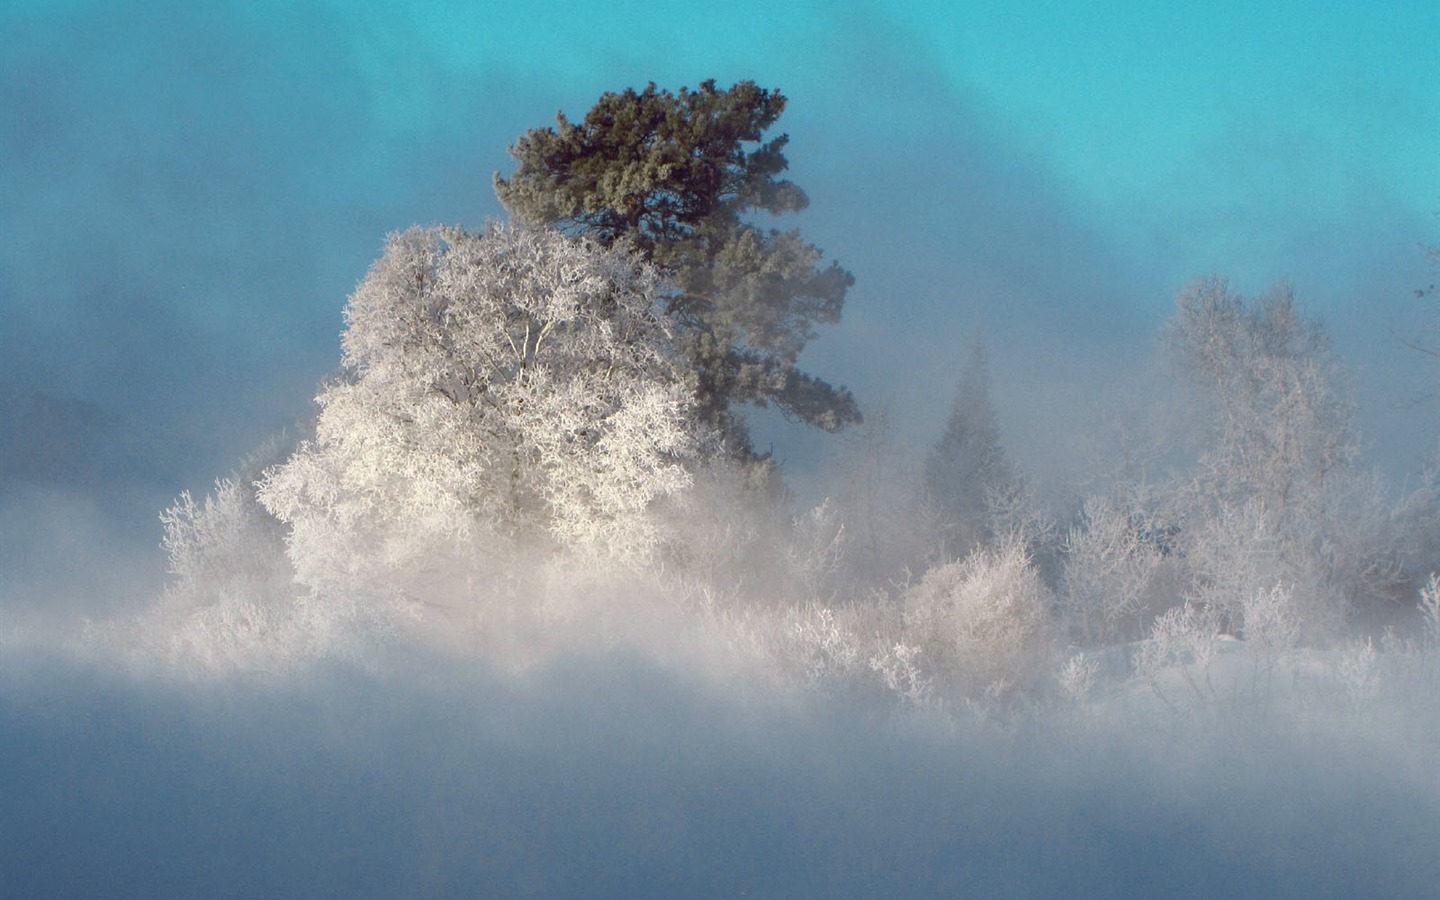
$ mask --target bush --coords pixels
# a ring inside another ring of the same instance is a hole
[[[904,596],[903,645],[919,648],[921,664],[929,670],[942,691],[948,688],[969,699],[1005,699],[1033,689],[1049,676],[1057,655],[1054,599],[1019,540],[1009,540],[994,548],[979,548],[964,560],[934,567]]]

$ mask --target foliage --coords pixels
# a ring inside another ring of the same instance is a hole
[[[197,503],[189,491],[182,492],[176,503],[159,514],[163,527],[162,547],[168,555],[171,593],[187,595],[188,601],[203,606],[233,595],[262,596],[271,593],[272,586],[289,582],[288,566],[284,561],[283,529],[257,502],[248,483],[234,478],[217,479],[213,491]]]
[[[1211,666],[1219,651],[1219,621],[1213,609],[1187,602],[1183,605],[1173,607],[1156,617],[1152,625],[1150,637],[1140,645],[1134,661],[1135,671],[1168,706],[1173,702],[1162,690],[1158,676],[1168,669],[1177,669],[1197,699],[1207,702],[1216,698],[1216,692],[1210,677]]]
[[[801,188],[778,177],[787,167],[785,134],[762,142],[762,137],[784,111],[786,97],[745,80],[724,91],[711,80],[674,94],[650,84],[645,90],[604,94],[578,125],[558,113],[556,127],[529,130],[509,150],[519,164],[512,177],[494,179],[498,198],[517,219],[592,237],[607,246],[625,243],[674,276],[674,289],[667,297],[668,310],[682,326],[697,375],[695,394],[701,420],[723,433],[737,452],[749,454],[748,439],[732,408],[738,404],[774,405],[789,417],[831,431],[860,419],[851,393],[798,370],[795,361],[818,325],[837,323],[852,276],[834,263],[822,267],[820,250],[803,240],[798,230],[761,229],[746,220],[755,211],[778,215],[800,211],[809,203]]]
[[[361,605],[346,597],[322,603],[296,589],[293,570],[286,554],[284,526],[263,508],[255,496],[254,480],[261,461],[271,453],[263,451],[231,477],[217,480],[212,491],[198,503],[188,491],[161,514],[172,579],[160,604],[148,614],[147,626],[136,643],[145,645],[149,634],[165,636],[158,650],[166,659],[204,670],[283,671],[305,660],[360,650],[390,631],[410,612],[399,605]]]
[[[699,452],[704,436],[694,427],[684,364],[676,358],[654,304],[662,283],[656,271],[621,250],[593,247],[551,231],[495,227],[482,235],[455,228],[414,229],[390,236],[384,254],[349,300],[343,341],[345,377],[323,388],[315,435],[282,464],[267,471],[258,492],[267,509],[289,526],[289,551],[301,583],[322,591],[372,585],[399,593],[434,586],[425,579],[473,577],[476,567],[492,566],[516,547],[548,542],[620,560],[640,560],[663,539],[651,513],[654,504],[685,489],[692,478],[685,464]]]

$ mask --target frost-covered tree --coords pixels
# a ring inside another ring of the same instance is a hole
[[[1018,478],[1001,441],[995,412],[991,404],[988,359],[983,343],[977,337],[955,395],[943,434],[926,458],[923,471],[923,487],[927,500],[939,520],[948,554],[959,557],[993,537],[992,509],[1020,490]]]
[[[265,465],[283,458],[290,445],[277,438],[246,458],[232,475],[216,481],[212,490],[200,500],[185,492],[160,515],[171,578],[159,602],[140,619],[133,630],[105,630],[128,650],[154,655],[183,666],[207,670],[238,668],[280,671],[319,656],[360,652],[375,639],[394,630],[401,606],[325,601],[297,589],[286,546],[286,529],[256,498],[256,481]]]
[[[786,135],[761,140],[785,109],[786,97],[745,80],[724,91],[712,80],[674,94],[656,87],[604,94],[579,124],[558,114],[556,127],[531,129],[509,149],[519,166],[510,178],[495,177],[496,192],[515,218],[594,237],[606,245],[627,243],[673,276],[674,289],[666,295],[667,310],[681,326],[697,375],[695,390],[700,418],[723,434],[737,453],[750,453],[748,439],[734,408],[740,404],[774,405],[788,417],[830,431],[859,420],[859,408],[849,392],[801,371],[795,362],[817,325],[837,323],[852,276],[835,263],[822,264],[822,253],[794,230],[763,229],[748,220],[756,212],[778,215],[801,211],[809,202],[803,190],[778,176],[786,170]]]
[[[242,643],[253,634],[263,634],[274,617],[287,606],[292,594],[291,568],[285,556],[283,527],[257,503],[251,482],[242,476],[217,480],[213,490],[198,503],[187,490],[160,516],[164,529],[162,544],[168,556],[171,579],[159,612],[175,619],[175,648],[208,656],[218,655],[220,645]]]
[[[1345,370],[1320,323],[1300,313],[1291,290],[1283,284],[1250,303],[1230,289],[1225,279],[1205,278],[1181,291],[1170,335],[1182,362],[1213,407],[1211,438],[1204,458],[1205,478],[1213,492],[1230,500],[1260,499],[1269,508],[1309,513],[1314,505],[1322,502],[1327,479],[1349,466],[1359,453],[1351,422],[1353,411]]]
[[[694,421],[688,371],[656,310],[663,281],[655,269],[620,249],[605,249],[549,230],[494,227],[481,235],[456,228],[417,228],[394,235],[346,306],[342,378],[323,387],[314,439],[303,443],[287,461],[268,470],[258,490],[263,505],[289,527],[289,550],[300,581],[318,591],[363,585],[411,593],[457,572],[456,559],[485,568],[521,545],[557,545],[624,560],[644,558],[663,538],[651,507],[690,484],[688,465],[705,440]]]
[[[1289,590],[1306,637],[1313,640],[1333,634],[1345,614],[1365,593],[1384,592],[1399,570],[1387,531],[1390,519],[1382,493],[1353,465],[1358,453],[1346,373],[1320,323],[1301,314],[1288,287],[1282,286],[1249,303],[1230,289],[1224,279],[1212,278],[1195,282],[1180,293],[1169,338],[1208,411],[1206,436],[1197,474],[1187,489],[1185,551],[1196,579],[1191,597],[1226,614],[1226,627],[1240,628],[1240,608],[1247,598],[1280,584]]]
[[[161,514],[172,579],[159,603],[141,621],[139,631],[122,635],[126,648],[156,654],[172,663],[201,670],[243,669],[281,671],[317,657],[362,653],[397,627],[411,612],[402,605],[363,603],[359,595],[320,597],[297,589],[286,549],[284,527],[260,505],[255,496],[253,473],[242,472],[217,481],[212,491],[198,502],[187,492]]]
[[[1141,637],[1155,606],[1168,600],[1155,596],[1165,588],[1170,535],[1164,524],[1135,497],[1096,495],[1085,500],[1080,521],[1068,531],[1064,544],[1063,592],[1059,603],[1072,631],[1072,636],[1088,646]]]

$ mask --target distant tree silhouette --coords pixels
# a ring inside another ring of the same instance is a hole
[[[939,521],[948,554],[959,557],[994,536],[992,510],[995,502],[1019,490],[1016,472],[1002,444],[995,412],[991,404],[988,357],[983,343],[977,335],[954,398],[944,431],[925,459],[922,484],[927,499]]]

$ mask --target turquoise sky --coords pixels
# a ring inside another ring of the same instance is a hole
[[[1045,400],[1071,414],[1126,362],[1148,352],[1178,288],[1195,275],[1226,273],[1248,294],[1286,277],[1309,309],[1324,315],[1381,411],[1415,394],[1434,374],[1398,347],[1435,321],[1413,288],[1438,278],[1418,247],[1440,240],[1440,4],[1421,2],[772,3],[558,2],[111,2],[0,0],[0,378],[155,414],[233,424],[303,408],[317,378],[336,363],[340,306],[390,230],[432,220],[477,224],[501,214],[488,183],[509,161],[503,149],[524,129],[550,123],[557,108],[579,117],[601,92],[654,81],[666,87],[750,78],[788,94],[791,171],[813,202],[795,223],[858,277],[842,324],[812,344],[807,363],[870,399],[894,397],[903,429],[918,440],[932,429],[975,328],[985,330],[1014,443],[1044,442]],[[1434,445],[1413,412],[1379,413],[1374,429],[1411,428],[1409,443]]]
[[[735,3],[713,6],[654,3],[423,4],[397,21],[381,6],[361,12],[364,51],[378,77],[380,115],[391,128],[449,115],[425,82],[431,72],[461,82],[502,73],[532,89],[549,86],[555,105],[582,112],[599,88],[654,80],[667,85],[748,77],[783,88],[794,102],[785,126],[827,142],[819,149],[796,143],[794,157],[845,152],[847,146],[944,138],[960,117],[1000,154],[1024,156],[1088,222],[1120,242],[1137,265],[1202,269],[1229,266],[1261,279],[1282,271],[1325,229],[1346,232],[1361,222],[1434,234],[1433,212],[1440,207],[1440,7],[1433,3],[1159,3],[1134,1],[1073,4],[1028,2],[807,4]],[[428,57],[431,66],[415,67],[400,46]]]

